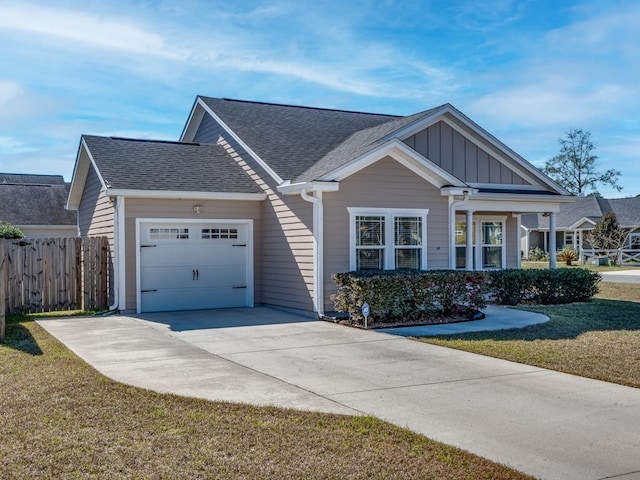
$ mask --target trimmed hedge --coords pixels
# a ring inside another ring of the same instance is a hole
[[[364,319],[361,310],[365,302],[369,303],[371,323],[393,324],[437,321],[438,317],[461,316],[485,308],[487,296],[496,303],[506,305],[516,305],[520,303],[556,304],[586,301],[596,294],[601,277],[599,273],[577,268],[573,269],[541,270],[535,269],[528,270],[512,269],[485,272],[439,270],[427,271],[401,270],[367,271],[334,274],[333,279],[339,289],[333,298],[337,312],[349,312],[351,321],[357,324],[364,324]]]
[[[560,269],[532,269],[528,270],[510,269],[489,272],[491,279],[491,292],[496,303],[506,305],[516,305],[520,303],[559,304],[587,301],[598,292],[598,284],[601,279],[601,274],[582,268],[575,268],[569,269],[564,268]]]
[[[424,321],[435,317],[459,315],[484,308],[486,304],[485,295],[489,281],[489,277],[486,272],[442,271],[384,270],[341,273],[333,275],[333,279],[338,287],[337,293],[332,297],[337,311],[348,312],[352,321],[358,324],[364,324],[364,319],[361,310],[364,303],[369,302],[371,323],[396,323]]]

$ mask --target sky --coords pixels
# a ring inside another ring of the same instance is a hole
[[[403,115],[408,115],[449,102],[537,167],[559,152],[559,139],[572,127],[591,131],[600,170],[619,169],[621,192],[600,186],[599,192],[608,198],[640,195],[640,1],[608,0],[577,1],[549,0],[308,0],[182,0],[178,1],[112,0],[0,1],[0,172],[58,174],[70,182],[81,134],[178,140],[197,95]]]

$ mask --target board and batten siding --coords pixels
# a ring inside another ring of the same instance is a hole
[[[404,140],[406,144],[430,160],[458,178],[466,182],[492,184],[523,185],[530,185],[527,181],[482,148],[455,130],[445,122],[440,121]]]
[[[93,166],[90,166],[78,210],[78,231],[81,237],[107,236],[108,242],[109,253],[108,258],[108,288],[109,306],[113,303],[115,297],[114,292],[114,267],[115,259],[114,228],[115,210],[113,205],[103,189],[98,175]],[[86,155],[83,149],[82,155]]]
[[[330,296],[337,290],[331,278],[333,273],[349,271],[350,249],[349,235],[350,231],[348,207],[415,209],[428,209],[426,229],[427,233],[427,265],[429,269],[445,269],[449,267],[448,246],[448,198],[441,196],[440,190],[391,158],[387,157],[341,181],[339,192],[324,193],[324,305],[327,312],[334,309]]]
[[[136,218],[156,218],[160,221],[164,219],[186,219],[197,223],[209,220],[216,220],[249,219],[253,221],[254,302],[261,303],[261,240],[260,236],[261,226],[261,201],[202,200],[136,199],[128,198],[125,203],[126,267],[126,310],[135,310],[137,293],[136,274]],[[196,215],[193,211],[193,204],[201,205],[201,213]]]
[[[313,236],[312,232],[313,212],[312,204],[303,200],[299,195],[283,195],[276,190],[277,184],[255,160],[209,115],[205,114],[194,137],[193,142],[220,144],[261,188],[268,197],[261,205],[262,241],[261,302],[266,304],[310,311],[313,310]]]

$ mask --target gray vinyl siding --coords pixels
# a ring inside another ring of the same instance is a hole
[[[303,200],[299,195],[282,195],[276,189],[276,183],[258,164],[210,115],[206,114],[196,132],[193,141],[201,143],[218,143],[223,145],[236,160],[261,187],[268,197],[261,205],[262,229],[262,254],[261,301],[265,304],[305,310],[313,310],[313,265],[312,204]]]
[[[261,280],[262,273],[261,228],[261,201],[206,200],[126,199],[125,204],[125,219],[126,297],[126,310],[136,310],[137,285],[136,280],[136,218],[179,219],[191,219],[194,223],[216,219],[249,219],[253,221],[254,287],[254,303],[262,303]],[[201,214],[195,214],[192,207],[196,203],[202,207]]]
[[[529,183],[515,172],[491,155],[481,147],[467,138],[447,124],[441,121],[407,138],[405,143],[436,164],[463,181],[474,183],[486,183],[516,185],[528,185]]]
[[[329,311],[334,309],[330,296],[335,292],[335,286],[331,278],[333,273],[349,271],[350,246],[349,239],[350,228],[348,207],[428,209],[427,222],[427,268],[432,269],[445,269],[449,267],[448,252],[448,198],[440,195],[440,190],[432,185],[392,159],[387,157],[340,182],[340,191],[324,194],[324,307]]]
[[[108,237],[109,248],[108,271],[109,304],[112,304],[114,300],[114,265],[115,261],[114,238],[114,207],[102,188],[102,185],[94,168],[90,166],[78,210],[78,229],[81,237],[104,236]],[[84,151],[80,154],[87,155]]]

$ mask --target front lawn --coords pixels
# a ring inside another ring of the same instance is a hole
[[[7,325],[7,345],[0,345],[0,475],[3,479],[47,478],[146,479],[180,478],[263,479],[345,479],[429,478],[446,479],[520,479],[531,478],[508,468],[367,416],[352,417],[206,401],[156,393],[111,381],[94,370],[33,322],[23,321]]]
[[[640,270],[638,267],[621,266],[613,265],[615,266],[603,265],[594,265],[586,264],[582,265],[578,262],[574,262],[571,266],[566,265],[566,263],[561,261],[557,261],[557,268],[584,268],[592,271],[603,272],[611,272],[629,270]],[[549,261],[527,261],[523,260],[521,263],[521,268],[526,269],[549,269]]]
[[[600,292],[593,301],[587,303],[540,306],[517,306],[521,309],[545,314],[552,318],[549,322],[520,329],[473,333],[436,337],[422,337],[420,341],[444,346],[578,375],[640,388],[640,284],[600,283]]]

